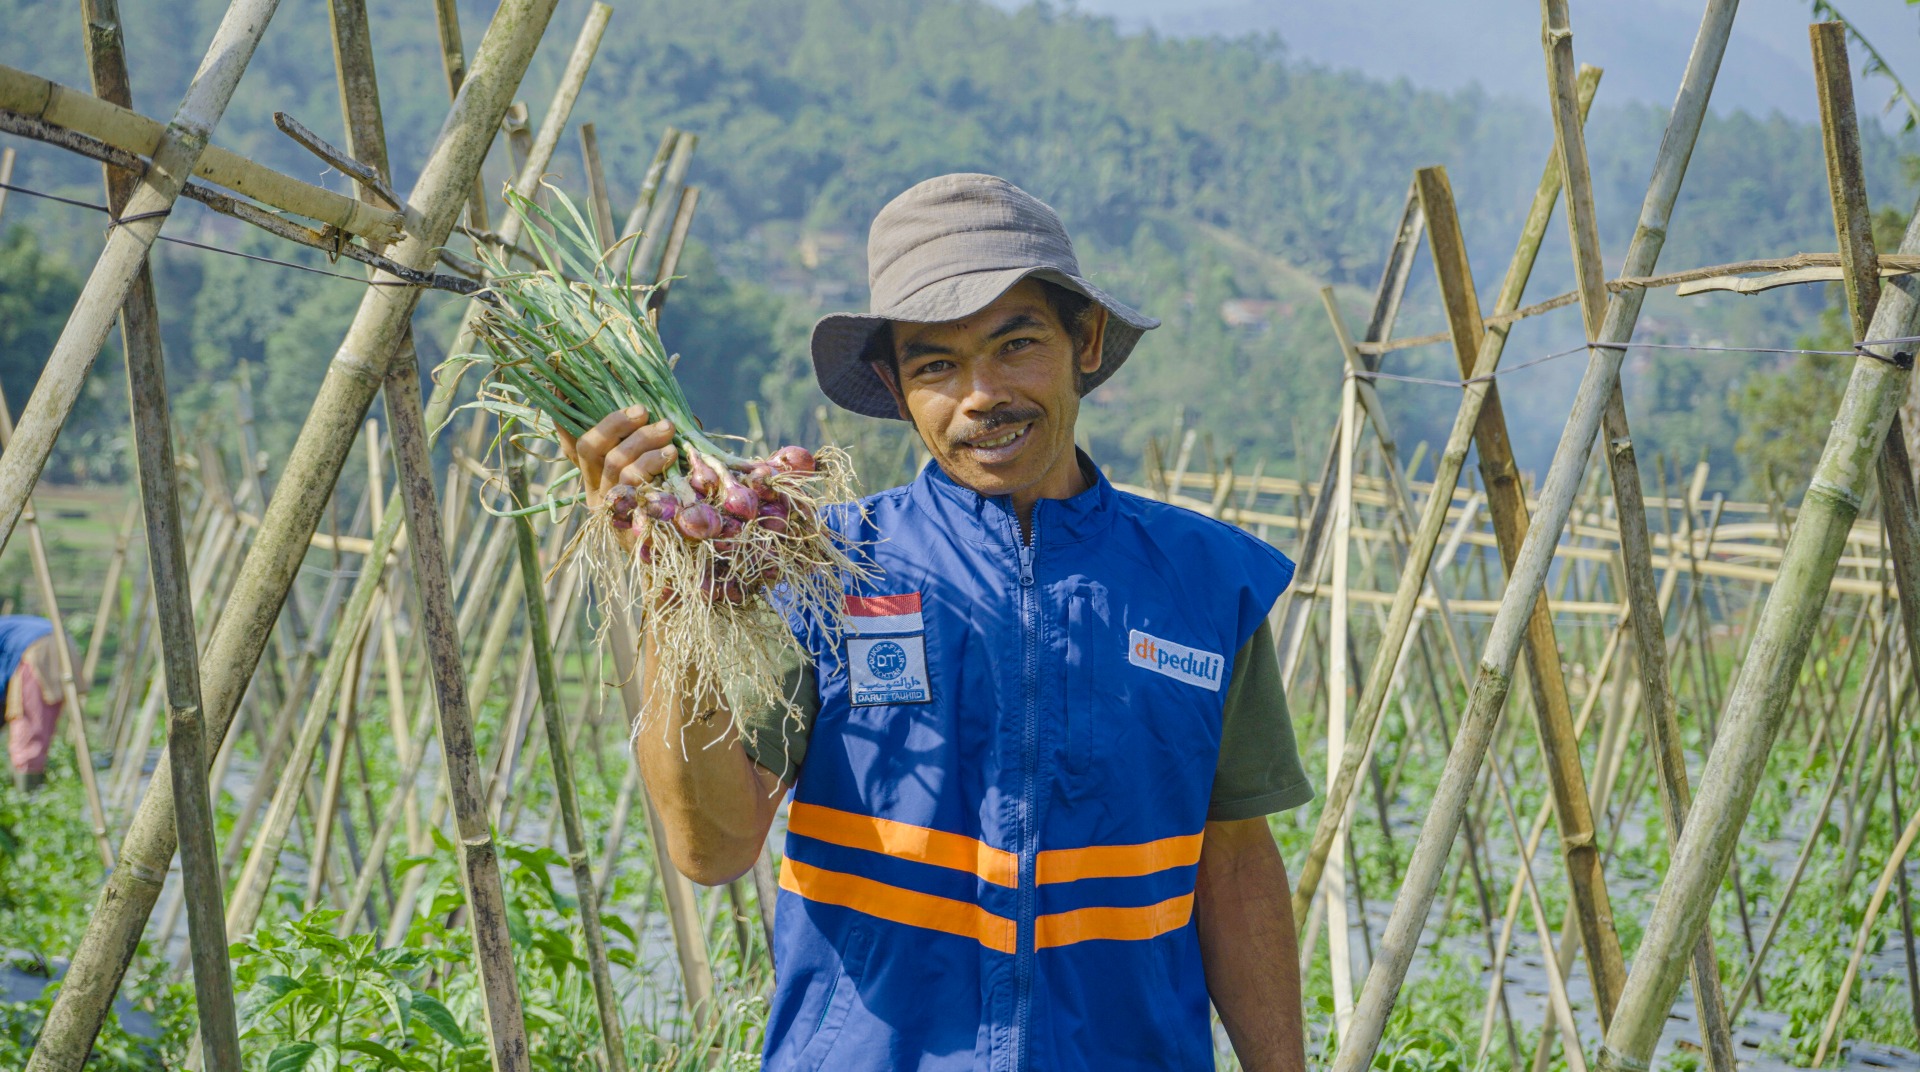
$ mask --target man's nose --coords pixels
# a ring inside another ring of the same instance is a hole
[[[962,411],[973,417],[982,416],[1013,401],[1013,395],[997,361],[976,361],[969,363],[967,393],[962,403]]]

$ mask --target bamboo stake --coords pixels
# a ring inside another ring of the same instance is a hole
[[[1889,855],[1856,933],[1852,951],[1842,977],[1840,987],[1824,1025],[1813,1063],[1816,1067],[1823,1064],[1837,1031],[1866,950],[1866,945],[1895,875],[1900,869],[1916,837],[1920,837],[1920,811],[1915,812]]]
[[[694,185],[687,185],[683,189],[678,208],[671,227],[664,259],[665,264],[676,264],[682,252],[701,193],[700,188]],[[648,310],[656,321],[663,306],[672,282],[676,277],[669,271],[662,271],[655,288],[648,296]]]
[[[418,373],[410,338],[402,337],[398,359],[392,362],[383,387],[414,562],[414,574],[440,718],[440,741],[457,829],[463,877],[495,1071],[528,1068],[527,1042],[507,925],[506,905],[492,833],[487,822],[484,788],[480,777],[457,629],[428,453],[428,432],[420,402]]]
[[[1870,208],[1865,187],[1844,24],[1829,22],[1810,27],[1822,116],[1822,130],[1830,193],[1850,318],[1856,339],[1870,338],[1872,318],[1881,293],[1880,260],[1874,247]],[[1886,547],[1891,551],[1900,598],[1899,609],[1910,653],[1920,653],[1920,510],[1901,416],[1895,416],[1888,430],[1878,469]]]
[[[1285,680],[1291,685],[1297,665],[1303,637],[1302,627],[1311,607],[1300,608],[1297,597],[1311,592],[1321,571],[1321,547],[1332,501],[1326,496],[1331,487],[1337,459],[1337,428],[1334,442],[1330,442],[1321,471],[1319,496],[1315,500],[1311,517],[1302,530],[1302,539],[1297,556],[1299,565],[1298,578],[1305,578],[1284,592],[1273,616],[1278,623],[1276,641]],[[1391,333],[1419,246],[1424,219],[1416,192],[1410,187],[1377,290],[1363,341],[1358,345],[1369,372],[1378,367],[1378,356],[1367,355],[1366,348],[1383,342]]]
[[[223,741],[239,696],[253,672],[316,525],[326,489],[332,488],[362,419],[419,296],[415,288],[369,287],[310,413],[202,660],[204,705],[211,739]],[[169,778],[154,778],[123,841],[119,866],[109,879],[29,1063],[27,1072],[77,1072],[93,1041],[155,901],[175,846]],[[426,223],[394,251],[395,259],[414,266],[430,262],[433,249],[444,242],[504,110],[552,12],[555,0],[505,0],[498,10],[473,66],[408,199]],[[390,534],[378,553],[383,560]]]
[[[1657,609],[1642,489],[1622,392],[1615,376],[1603,415],[1628,602],[1635,621],[1634,636],[1643,686],[1642,699],[1666,812],[1670,846],[1684,822],[1691,798],[1678,725],[1674,716],[1663,623]],[[1584,135],[1575,100],[1572,38],[1567,0],[1542,0],[1543,39],[1558,154],[1567,185],[1568,223],[1586,337],[1601,337],[1607,299]],[[1691,968],[1698,1016],[1710,1068],[1718,1072],[1735,1072],[1731,1036],[1711,936],[1694,948]],[[1603,1029],[1608,1025],[1623,982],[1624,966],[1616,961],[1609,967],[1607,985],[1596,985]],[[1572,767],[1578,771],[1577,749]]]
[[[590,222],[604,249],[609,247],[612,240],[607,237],[613,234],[611,201],[606,185],[595,124],[590,121],[580,124],[578,132],[581,144],[583,170],[588,184],[587,206]]]
[[[1489,377],[1497,369],[1507,332],[1490,328],[1481,336],[1472,371],[1447,442],[1436,462],[1434,482],[1412,541],[1383,634],[1381,653],[1374,661],[1354,717],[1355,737],[1367,736],[1384,706],[1393,662],[1412,623],[1416,603],[1429,572],[1432,553],[1442,533],[1480,413],[1491,388]],[[1558,161],[1549,156],[1514,255],[1510,262],[1495,305],[1496,313],[1518,306],[1561,187]],[[1304,920],[1335,833],[1334,821],[1342,812],[1359,774],[1359,755],[1343,755],[1338,775],[1331,783],[1306,858],[1293,889],[1293,906],[1297,923]],[[1417,180],[1411,193],[1415,204],[1423,204]],[[1597,89],[1598,72],[1592,78]]]
[[[640,779],[637,760],[632,763],[629,777],[637,787],[632,796],[637,800],[648,826],[655,872],[661,882],[688,1007],[696,1025],[704,1025],[712,1018],[715,981],[692,882],[669,859],[666,847],[666,833]],[[626,616],[616,613],[608,615],[609,643],[613,651],[618,686],[627,712],[640,712],[643,701],[641,679],[637,665],[638,641]],[[617,848],[610,840],[607,874],[602,882],[609,887]]]
[[[82,668],[79,674],[78,684],[83,693],[90,693],[97,672],[98,662],[104,648],[104,643],[133,533],[140,519],[139,508],[137,502],[129,502],[122,519],[101,591],[101,596],[94,615]]]
[[[358,201],[271,170],[239,154],[207,144],[196,158],[163,158],[163,154],[181,152],[173,143],[180,115],[168,126],[124,107],[7,66],[0,66],[0,110],[82,134],[120,150],[153,160],[152,169],[171,173],[166,181],[177,184],[191,174],[280,210],[326,223],[344,232],[384,242],[394,241],[403,231],[402,212]],[[270,7],[247,15],[263,23],[272,13]],[[204,127],[209,135],[219,117],[217,109]]]
[[[1689,944],[1702,931],[1787,706],[1847,534],[1867,492],[1865,482],[1908,389],[1909,371],[1884,358],[1859,356],[1831,433],[1787,545],[1780,577],[1761,614],[1749,655],[1728,699],[1719,737],[1708,759],[1693,812],[1662,886],[1602,1059],[1610,1068],[1645,1068],[1678,979],[1671,952],[1679,940]],[[1920,286],[1900,282],[1885,289],[1868,330],[1871,338],[1896,338],[1920,331]],[[1909,225],[1901,247],[1903,253],[1920,252],[1920,214]]]
[[[656,278],[661,258],[665,252],[673,218],[679,207],[691,161],[699,139],[697,135],[682,130],[675,140],[671,155],[657,191],[653,191],[639,240],[630,253],[629,267],[639,278]]]
[[[568,860],[575,882],[591,977],[609,1068],[614,1072],[625,1072],[627,1065],[621,1034],[618,1000],[611,978],[586,836],[581,818],[550,645],[545,591],[531,521],[521,516],[514,523],[523,593],[528,609],[528,637],[533,656],[559,812],[566,835]],[[529,500],[525,464],[509,464],[508,474],[514,499],[523,503]]]
[[[1622,352],[1610,347],[1628,339],[1645,292],[1631,289],[1612,296],[1608,306],[1607,328],[1593,354],[1567,430],[1556,453],[1540,505],[1513,569],[1486,645],[1472,695],[1395,907],[1356,1014],[1354,1031],[1340,1051],[1333,1072],[1358,1072],[1370,1066],[1388,1015],[1406,975],[1500,708],[1504,705],[1525,628],[1579,486],[1603,408],[1618,375]],[[1631,274],[1646,274],[1655,260],[1725,44],[1737,0],[1710,0],[1662,145],[1625,269]]]
[[[456,0],[434,0],[437,32],[441,48],[443,72],[447,82],[450,99],[457,98],[467,76],[467,68]],[[488,229],[487,197],[483,177],[477,171],[472,181],[466,208],[468,227],[483,231]]]
[[[1526,627],[1527,666],[1536,724],[1567,872],[1603,1026],[1626,975],[1598,851],[1593,841],[1593,822],[1551,613],[1544,590],[1536,595]],[[1417,179],[1428,219],[1428,235],[1447,314],[1454,331],[1456,357],[1463,374],[1471,374],[1479,341],[1480,312],[1463,238],[1444,168],[1421,169]],[[1497,386],[1489,386],[1476,421],[1474,436],[1502,563],[1510,573],[1530,525]],[[1583,179],[1585,172],[1570,176],[1562,159],[1562,178]]]
[[[1340,756],[1346,748],[1348,632],[1347,590],[1351,533],[1354,456],[1359,436],[1355,378],[1349,370],[1342,381],[1338,475],[1338,488],[1333,507],[1332,566],[1333,599],[1330,614],[1327,670],[1328,756]],[[1325,882],[1328,946],[1335,1012],[1335,1036],[1342,1036],[1352,1015],[1353,987],[1345,877],[1346,839],[1338,839],[1329,854]],[[1368,741],[1358,737],[1354,751],[1365,751]]]
[[[330,871],[332,831],[341,809],[341,793],[349,747],[357,731],[358,711],[357,698],[362,675],[361,671],[367,635],[363,632],[351,646],[337,700],[334,706],[334,725],[318,808],[312,814],[314,834],[308,855],[308,881],[303,910],[314,909]]]
[[[640,232],[645,225],[656,199],[659,186],[682,133],[678,128],[669,125],[665,129],[655,154],[643,175],[640,189],[634,206],[630,211],[617,237],[623,238]],[[610,248],[610,244],[603,242],[603,246]]]

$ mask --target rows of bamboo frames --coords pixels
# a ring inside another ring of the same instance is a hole
[[[1327,742],[1325,787],[1306,859],[1292,863],[1304,961],[1329,957],[1340,1072],[1370,1066],[1443,892],[1441,921],[1462,905],[1483,931],[1487,997],[1479,1046],[1528,1064],[1508,994],[1512,951],[1536,942],[1550,991],[1534,1063],[1646,1069],[1683,982],[1690,982],[1699,1044],[1716,1072],[1733,1072],[1733,1027],[1749,1002],[1764,1002],[1761,969],[1834,807],[1852,869],[1869,871],[1869,818],[1889,806],[1901,834],[1879,871],[1818,1056],[1837,1032],[1876,922],[1894,892],[1913,964],[1907,877],[1901,864],[1920,826],[1899,812],[1902,764],[1915,767],[1899,715],[1912,689],[1919,621],[1915,489],[1901,427],[1911,359],[1868,345],[1855,360],[1829,441],[1800,503],[1733,503],[1707,494],[1704,464],[1646,494],[1619,385],[1625,347],[1647,290],[1657,285],[1758,291],[1773,284],[1843,282],[1855,339],[1898,339],[1920,332],[1920,219],[1884,260],[1873,247],[1842,26],[1813,27],[1837,252],[1654,276],[1675,197],[1704,114],[1736,6],[1709,0],[1619,276],[1602,271],[1582,128],[1598,70],[1576,68],[1565,0],[1542,0],[1554,130],[1531,211],[1490,310],[1482,307],[1444,169],[1416,173],[1372,307],[1357,336],[1325,292],[1344,364],[1339,422],[1322,466],[1287,476],[1209,456],[1193,432],[1154,442],[1140,490],[1240,523],[1295,551],[1301,578],[1274,611],[1302,740]],[[332,146],[290,116],[288,135],[355,180],[353,197],[304,184],[209,144],[276,0],[233,0],[187,96],[166,124],[133,113],[116,0],[83,0],[90,93],[0,67],[0,129],[101,160],[116,223],[0,460],[0,547],[24,531],[39,597],[60,622],[33,487],[116,320],[123,334],[139,479],[84,648],[62,664],[66,720],[97,849],[109,875],[28,1066],[78,1072],[144,936],[166,950],[183,927],[196,992],[201,1068],[241,1068],[228,948],[290,902],[336,908],[338,932],[401,942],[419,905],[422,868],[396,868],[395,858],[456,854],[495,1069],[528,1068],[529,1040],[514,965],[496,830],[564,852],[580,916],[607,1069],[627,1068],[624,1011],[601,922],[601,904],[617,867],[642,868],[664,911],[679,1003],[693,1025],[711,1022],[723,983],[714,947],[731,941],[744,964],[771,934],[772,860],[725,889],[699,890],[651,853],[660,842],[636,768],[600,769],[603,742],[637,705],[632,623],[616,621],[604,664],[592,644],[591,613],[564,565],[565,524],[543,534],[496,511],[559,475],[545,461],[485,456],[491,429],[453,419],[458,383],[422,399],[410,321],[424,287],[471,293],[485,281],[454,233],[509,257],[520,219],[494,210],[480,164],[504,133],[514,188],[537,196],[554,169],[610,8],[595,5],[537,127],[514,97],[556,0],[505,0],[469,58],[452,0],[436,0],[451,108],[411,191],[396,192],[390,174],[364,0],[329,0],[347,144]],[[254,438],[244,372],[235,383],[230,441],[201,435],[177,458],[147,254],[177,197],[370,266],[368,285],[276,483],[269,490]],[[1589,343],[1586,374],[1545,479],[1530,489],[1515,464],[1495,375],[1519,318],[1578,304]],[[659,308],[698,201],[687,180],[695,139],[670,130],[618,221],[590,123],[576,128],[588,202],[602,243],[630,242]],[[1776,739],[1837,755],[1791,878],[1766,918],[1750,917],[1734,852]],[[1451,345],[1463,377],[1447,442],[1403,456],[1370,373],[1406,345]],[[1669,861],[1632,950],[1622,950],[1606,869],[1645,789],[1654,786]],[[1406,857],[1389,875],[1361,874],[1354,825],[1406,837],[1403,784],[1418,769],[1439,771]],[[1532,266],[1557,205],[1569,225],[1576,293],[1521,307]],[[1442,336],[1397,341],[1392,332],[1407,282],[1425,249],[1444,301]],[[1733,891],[1746,958],[1726,977],[1707,925],[1724,885]],[[603,828],[587,830],[577,796],[579,746],[596,776],[620,783]],[[869,478],[906,473],[912,444],[834,427],[868,457]],[[357,442],[367,468],[355,502],[334,490]],[[1803,674],[1808,649],[1849,661],[1835,674]],[[1688,756],[1681,713],[1703,718],[1702,755]],[[435,483],[434,441],[445,430],[452,463]],[[470,303],[450,353],[472,348]],[[1383,929],[1366,909],[1396,889]],[[478,748],[474,713],[500,711]],[[149,775],[147,745],[163,732],[167,748]],[[120,614],[112,597],[132,577],[135,599]],[[1572,980],[1583,962],[1588,996],[1577,1010]],[[1526,689],[1507,704],[1522,652]],[[1365,947],[1365,980],[1355,979],[1355,938]]]

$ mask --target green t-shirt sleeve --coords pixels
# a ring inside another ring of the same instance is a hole
[[[819,709],[819,692],[813,663],[800,653],[789,648],[780,654],[782,690],[793,706],[770,704],[737,716],[741,741],[749,757],[761,766],[778,775],[783,784],[791,784],[796,778],[807,749],[809,735]]]
[[[1271,629],[1264,621],[1250,640],[1238,652],[1224,707],[1220,754],[1209,807],[1208,821],[1230,821],[1254,818],[1298,807],[1314,799],[1314,791],[1301,764]]]

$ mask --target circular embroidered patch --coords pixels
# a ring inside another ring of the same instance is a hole
[[[879,679],[890,680],[899,676],[906,670],[908,662],[907,654],[900,644],[892,641],[882,641],[873,645],[868,652],[866,660],[868,669]]]

